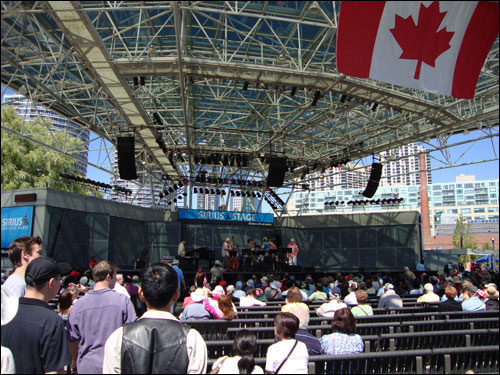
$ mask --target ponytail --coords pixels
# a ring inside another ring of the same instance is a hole
[[[241,358],[238,362],[239,375],[240,374],[250,374],[253,372],[255,365],[255,361],[252,355],[245,355],[241,357]]]

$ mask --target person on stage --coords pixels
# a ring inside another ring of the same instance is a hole
[[[255,247],[253,241],[253,239],[248,239],[247,242],[247,248],[250,254],[248,257],[249,260],[250,258],[250,265],[253,266],[254,262],[254,255]],[[248,266],[247,262],[244,263]]]
[[[178,247],[178,258],[184,258],[185,256],[185,245],[186,241],[185,240],[181,240]]]
[[[264,251],[264,256],[266,260],[270,259],[268,258],[269,254],[270,244],[268,241],[267,237],[263,237],[261,246],[263,251]]]
[[[230,268],[229,258],[230,254],[229,253],[232,249],[232,245],[231,241],[229,237],[228,236],[222,246],[221,254],[225,271],[228,271]]]
[[[291,237],[290,242],[287,246],[287,248],[290,248],[292,252],[288,253],[289,261],[289,265],[297,265],[297,258],[299,250],[298,246],[295,242],[294,238],[292,238]]]

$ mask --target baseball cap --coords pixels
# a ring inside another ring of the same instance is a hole
[[[28,285],[38,284],[47,281],[52,278],[58,275],[63,275],[69,273],[71,270],[71,266],[67,263],[57,263],[54,259],[46,257],[40,257],[31,261],[26,268],[25,279]]]
[[[218,260],[216,260],[214,264],[217,265],[221,265],[221,262]]]
[[[255,294],[257,297],[263,294],[264,293],[262,289],[258,288],[255,289]]]

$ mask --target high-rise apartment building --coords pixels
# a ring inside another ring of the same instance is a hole
[[[72,122],[60,115],[40,105],[33,104],[30,100],[21,95],[16,94],[12,95],[4,95],[2,104],[15,109],[19,115],[23,116],[28,122],[40,117],[49,119],[53,127],[53,131],[58,131],[63,130],[80,139],[83,145],[80,155],[83,160],[87,160],[88,156],[88,149],[90,132],[79,125]],[[76,161],[75,173],[82,176],[86,176],[87,170],[87,164],[82,161]]]
[[[412,143],[387,151],[382,152],[378,155],[384,166],[380,186],[402,186],[419,185],[420,181],[418,155],[425,150],[423,146]],[[426,163],[426,169],[430,171],[431,167],[430,159],[425,153]],[[432,183],[432,176],[430,172],[427,173],[428,184]]]

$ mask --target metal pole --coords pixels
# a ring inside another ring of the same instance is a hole
[[[496,239],[492,238],[491,237],[492,245],[492,249],[494,252],[495,248],[495,241],[494,240]]]

